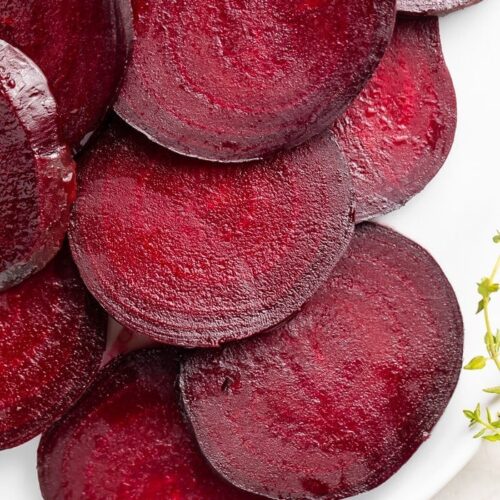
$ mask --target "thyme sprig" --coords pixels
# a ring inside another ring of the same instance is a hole
[[[500,284],[496,282],[496,278],[500,271],[500,256],[499,256],[490,275],[482,279],[477,285],[477,291],[481,298],[478,303],[477,314],[482,313],[486,329],[486,333],[484,338],[487,354],[487,356],[476,356],[466,364],[464,368],[468,370],[479,370],[484,368],[490,360],[493,362],[500,371],[500,329],[493,330],[490,313],[490,305],[493,293],[494,294],[500,291]],[[490,408],[486,408],[484,413],[479,403],[474,410],[464,410],[464,414],[469,420],[471,427],[478,426],[481,428],[474,436],[474,438],[481,438],[488,441],[500,441],[500,413],[496,413],[496,418],[493,418]],[[494,394],[500,395],[500,386],[484,389],[484,392]],[[500,243],[500,232],[493,237],[493,243]]]

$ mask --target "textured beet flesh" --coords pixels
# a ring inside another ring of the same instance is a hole
[[[0,449],[12,447],[30,439],[46,429],[72,405],[92,380],[98,369],[105,345],[106,315],[86,290],[71,259],[67,246],[41,271],[19,285],[0,294]]]
[[[395,0],[265,0],[210,2],[203,0],[159,1],[133,0],[135,41],[132,59],[116,109],[124,119],[160,144],[187,155],[213,160],[234,161],[257,158],[283,148],[297,145],[327,128],[359,92],[381,57],[390,37],[394,21]]]
[[[162,342],[185,346],[212,347],[226,341],[243,338],[279,323],[299,308],[314,292],[343,252],[352,233],[352,198],[348,168],[330,136],[318,138],[290,152],[284,152],[265,161],[240,164],[210,163],[177,155],[156,145],[117,119],[80,163],[79,194],[70,226],[70,240],[74,257],[87,286],[113,317],[131,330]]]
[[[373,78],[343,116],[332,128],[335,137],[348,162],[352,173],[356,202],[356,220],[359,221],[397,209],[424,188],[442,166],[453,143],[457,114],[454,87],[441,51],[438,19],[434,17],[406,18],[399,15],[391,43]]]
[[[116,500],[120,499],[149,500],[171,499],[208,500],[246,500],[262,498],[239,490],[218,476],[204,459],[180,409],[175,383],[178,373],[178,363],[170,350],[164,348],[140,351],[118,358],[101,372],[93,386],[72,410],[43,436],[38,453],[38,467],[41,490],[45,500],[99,499]]]
[[[131,12],[128,0],[0,0],[0,37],[28,55],[44,72],[58,105],[60,137],[76,150],[97,127],[109,106],[113,104],[124,70],[130,33]]]
[[[471,6],[480,2],[482,0],[397,0],[397,7],[399,11],[411,14],[442,15]]]
[[[68,226],[70,207],[76,192],[74,165],[69,153],[58,140],[56,106],[45,79],[38,67],[20,51],[0,39],[0,291],[15,285],[44,266],[58,252]]]
[[[367,223],[357,226],[350,246],[326,283],[292,320],[278,330],[215,350],[194,352],[182,367],[180,382],[185,408],[203,452],[220,473],[239,487],[274,498],[312,498],[341,499],[375,487],[398,470],[426,438],[445,408],[457,382],[462,360],[463,329],[460,312],[453,290],[435,261],[419,246],[389,229]]]

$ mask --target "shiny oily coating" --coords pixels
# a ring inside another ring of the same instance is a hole
[[[195,351],[188,358],[181,371],[180,385],[184,404],[202,451],[216,469],[232,483],[246,490],[276,498],[299,499],[341,499],[372,489],[386,480],[404,464],[427,437],[444,410],[453,392],[461,369],[463,337],[462,319],[454,292],[438,265],[421,247],[389,229],[368,223],[357,226],[350,246],[327,282],[291,321],[275,331],[211,351]]]
[[[353,219],[352,197],[348,167],[330,136],[318,138],[292,151],[281,153],[265,161],[240,164],[210,163],[178,155],[155,144],[116,118],[80,163],[79,194],[70,225],[70,239],[73,255],[88,288],[111,315],[120,323],[131,330],[162,342],[191,347],[214,347],[226,341],[240,339],[274,326],[296,311],[318,288],[345,249],[352,233]]]
[[[46,429],[73,405],[90,383],[98,370],[101,358],[104,351],[107,316],[86,290],[71,259],[67,246],[41,271],[19,285],[0,294],[0,449],[10,448],[27,441]]]
[[[129,499],[134,500],[184,499],[195,500],[256,500],[262,497],[239,490],[216,474],[204,458],[180,409],[176,384],[178,373],[178,363],[173,352],[166,348],[139,351],[118,358],[102,371],[93,385],[75,407],[43,436],[38,450],[38,471],[41,490],[45,500],[76,500],[81,498],[115,500]]]
[[[360,221],[395,210],[423,189],[440,169],[447,157],[454,139],[457,117],[456,97],[452,81],[444,60],[441,48],[438,17],[406,17],[399,15],[393,37],[386,53],[373,77],[344,115],[334,124],[332,131],[349,164],[355,189],[356,209],[356,221]]]
[[[0,292],[17,284],[30,275],[44,267],[59,249],[68,226],[70,207],[76,193],[74,166],[70,154],[58,139],[56,105],[43,75],[38,67],[22,53],[4,41],[0,40]]]
[[[399,11],[409,14],[440,15],[442,15],[471,6],[480,2],[482,0],[397,0],[397,7]]]
[[[107,110],[114,102],[123,76],[131,33],[131,8],[129,0],[0,0],[0,38],[22,50],[40,67],[46,76],[58,106],[60,137],[74,149],[78,150],[100,123]]]
[[[359,92],[377,65],[390,39],[394,21],[395,0],[231,0],[212,2],[204,0],[133,0],[135,40],[132,58],[118,102],[115,109],[126,121],[161,145],[189,156],[221,161],[239,161],[253,159],[300,144],[326,129],[343,111]]]

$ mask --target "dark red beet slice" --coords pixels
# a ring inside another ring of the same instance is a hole
[[[175,386],[178,373],[178,364],[171,351],[164,348],[140,351],[118,358],[101,372],[94,385],[71,411],[42,437],[38,453],[38,468],[41,490],[45,500],[99,499],[156,500],[246,500],[262,498],[237,489],[218,476],[204,459],[188,425],[182,415]]]
[[[9,288],[44,266],[58,252],[68,226],[70,207],[76,192],[74,165],[69,153],[58,140],[56,106],[45,79],[38,67],[20,51],[0,40],[0,291]]]
[[[445,14],[471,6],[480,2],[482,0],[397,0],[397,7],[399,11],[410,14],[441,15]]]
[[[132,0],[136,39],[132,59],[116,109],[125,120],[160,144],[190,156],[222,161],[254,159],[286,147],[296,146],[327,128],[359,92],[381,57],[390,38],[394,20],[395,0],[264,0],[209,2],[205,0],[158,1]]]
[[[131,28],[130,0],[0,0],[0,37],[20,49],[38,64],[45,74],[58,105],[60,137],[76,150],[98,126],[106,111],[115,99],[124,71]]]
[[[30,439],[46,429],[74,404],[91,381],[98,369],[105,345],[106,315],[86,290],[71,259],[69,248],[65,248],[41,271],[16,287],[0,294],[0,449],[12,447]]]
[[[453,291],[438,265],[421,247],[390,230],[376,225],[364,224],[357,227],[350,247],[335,269],[329,280],[294,319],[277,331],[227,346],[223,349],[193,353],[181,370],[181,388],[186,409],[203,452],[218,471],[238,487],[274,498],[309,498],[340,499],[371,489],[384,481],[399,469],[426,438],[445,408],[457,382],[462,360],[463,328],[459,308]]]
[[[347,166],[330,136],[319,138],[293,151],[282,153],[265,161],[233,165],[210,163],[176,155],[149,141],[139,133],[117,120],[82,160],[79,195],[71,221],[70,238],[73,254],[84,280],[91,291],[115,319],[131,330],[163,342],[186,346],[212,347],[226,341],[243,338],[277,324],[298,309],[326,277],[345,248],[352,233],[351,191]]]
[[[332,129],[338,143],[349,163],[355,188],[356,207],[356,220],[360,221],[398,208],[423,189],[443,165],[453,142],[456,125],[456,100],[453,84],[442,55],[437,18],[406,18],[399,15],[392,41],[373,78],[341,119],[336,122]]]

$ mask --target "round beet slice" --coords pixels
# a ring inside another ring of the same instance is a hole
[[[258,158],[283,148],[296,146],[327,128],[359,92],[382,56],[391,34],[394,22],[395,0],[264,0],[209,2],[204,0],[158,1],[133,0],[135,40],[132,58],[118,102],[115,108],[126,121],[163,146],[190,156],[219,161],[238,161]]]
[[[74,404],[98,371],[101,358],[104,351],[107,316],[84,287],[73,262],[68,247],[64,246],[62,251],[41,271],[16,287],[0,294],[0,449],[12,447],[27,441],[46,429]]]
[[[277,330],[218,350],[194,352],[183,365],[180,382],[184,405],[202,450],[215,468],[232,483],[246,490],[276,498],[341,499],[371,489],[386,480],[402,466],[426,438],[447,405],[459,376],[462,358],[463,330],[460,312],[454,292],[438,265],[421,247],[389,229],[366,223],[357,227],[350,246],[326,283],[292,320]]]
[[[281,153],[267,160],[236,165],[204,162],[172,153],[153,143],[117,119],[82,160],[79,193],[70,225],[70,240],[74,257],[84,280],[93,294],[114,318],[132,331],[152,337],[161,342],[194,347],[213,347],[226,341],[244,338],[279,323],[298,309],[326,277],[345,248],[352,233],[352,199],[348,169],[331,137],[317,138],[295,150]]]
[[[128,0],[0,0],[0,38],[19,48],[38,64],[46,76],[58,105],[60,137],[75,150],[79,149],[97,127],[116,97],[123,76],[131,30],[131,8]]]
[[[399,11],[409,14],[440,15],[445,14],[471,6],[480,2],[482,0],[397,0],[397,7]]]
[[[74,500],[82,498],[116,500],[121,499],[148,500],[163,499],[216,500],[246,500],[262,498],[239,490],[218,476],[205,460],[180,409],[176,387],[178,364],[172,351],[164,348],[139,351],[118,358],[102,371],[93,385],[75,407],[43,436],[38,451],[38,471],[41,490],[45,500]]]
[[[74,166],[70,154],[58,140],[56,106],[45,79],[38,67],[20,51],[0,39],[0,291],[11,287],[43,267],[59,250],[68,226],[70,207],[76,192]]]
[[[442,166],[448,155],[454,139],[457,117],[456,101],[454,87],[441,50],[438,19],[434,17],[411,17],[398,16],[392,41],[373,78],[343,116],[332,126],[333,133],[350,166],[355,190],[356,206],[356,220],[360,221],[389,212],[401,206],[426,186]]]

